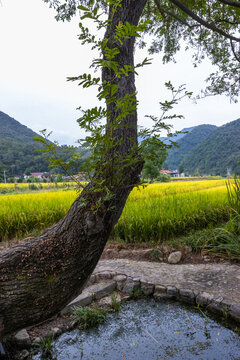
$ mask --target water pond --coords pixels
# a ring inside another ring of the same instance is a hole
[[[61,336],[53,343],[54,353],[54,359],[61,360],[169,360],[171,359],[175,360],[240,360],[240,336],[235,332],[223,326],[207,316],[199,310],[186,307],[184,305],[172,302],[156,302],[153,300],[139,300],[123,304],[119,312],[109,314],[105,323],[97,328],[83,331],[76,329]],[[33,357],[34,360],[40,360],[42,355],[38,354]]]

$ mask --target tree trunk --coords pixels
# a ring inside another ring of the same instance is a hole
[[[33,325],[47,319],[57,313],[80,292],[89,277],[93,271],[100,257],[113,228],[120,216],[133,185],[137,183],[142,166],[142,162],[138,161],[135,166],[127,170],[122,186],[114,186],[112,200],[103,200],[98,210],[93,213],[93,207],[104,194],[100,192],[94,192],[94,181],[91,182],[73,204],[65,218],[49,229],[39,237],[30,241],[26,240],[0,253],[0,338],[24,327]],[[122,137],[123,141],[117,148],[118,154],[122,156],[128,155],[134,141],[137,142],[137,114],[135,110],[135,113],[127,116],[123,121],[123,126],[114,133],[116,140]],[[119,21],[137,25],[147,0],[122,0],[122,7],[118,9],[113,18],[113,24],[117,25]],[[123,64],[133,64],[134,38],[125,40],[123,45],[119,48],[120,52],[117,60]],[[120,78],[116,81],[120,86],[117,97],[122,97],[126,94],[133,94],[135,90],[135,84],[134,73],[129,76]],[[114,39],[114,28],[107,30],[105,37]],[[106,69],[103,73],[103,80],[110,76]]]

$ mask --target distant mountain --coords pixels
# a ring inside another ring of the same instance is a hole
[[[26,126],[20,123],[13,118],[4,113],[0,111],[0,139],[19,141],[27,143],[35,143],[34,139],[32,138],[38,135],[38,134],[33,131]]]
[[[192,128],[184,129],[183,128],[182,132],[189,131],[188,135],[183,133],[177,135],[183,135],[175,139],[173,137],[173,141],[176,141],[179,147],[180,148],[175,147],[169,150],[168,155],[166,161],[168,168],[173,170],[178,169],[187,154],[192,151],[193,148],[200,143],[210,134],[217,128],[215,125],[200,125]]]
[[[49,163],[42,157],[42,153],[38,151],[42,146],[32,138],[38,136],[38,134],[1,111],[0,113],[0,181],[2,181],[4,169],[6,171],[7,177],[12,177],[17,175],[21,175],[26,172],[49,172]],[[57,157],[59,157],[65,161],[68,161],[71,157],[71,147],[65,145],[57,147]],[[83,147],[75,147],[74,150],[82,155],[82,159],[87,156],[87,150]],[[78,167],[83,160],[79,160],[76,165],[76,168],[69,169],[69,171],[79,171]],[[62,168],[55,168],[54,173],[62,173],[64,172]]]
[[[218,128],[213,131],[199,144],[192,149],[184,158],[182,162],[183,168],[192,174],[199,172],[202,174],[223,175],[227,175],[227,169],[230,169],[232,173],[237,173],[240,167],[239,163],[240,159],[240,119],[237,119]]]
[[[161,137],[160,139],[166,143],[169,144],[170,142],[170,140],[176,142],[177,142],[181,139],[187,134],[185,133],[191,133],[195,127],[194,125],[194,127],[184,128],[178,133],[175,133],[174,136],[168,137]]]
[[[172,141],[176,142],[186,135],[186,132],[190,132],[196,127],[188,127],[190,128],[185,128],[180,131],[179,133],[175,133],[173,136],[167,137],[160,137],[160,141],[161,139],[164,143],[169,144],[171,140]],[[141,142],[143,139],[140,135],[138,138],[138,143],[142,143]]]
[[[40,171],[43,172],[48,171],[48,162],[44,160],[36,150],[40,148],[40,145],[33,140],[33,137],[37,136],[38,134],[20,123],[3,112],[0,112],[0,181],[3,175],[3,170],[6,170],[7,176],[9,177],[17,175],[22,175],[26,170],[30,172],[36,172]]]

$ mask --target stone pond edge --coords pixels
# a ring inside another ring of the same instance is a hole
[[[217,297],[208,292],[201,292],[194,289],[177,287],[171,285],[167,286],[163,285],[159,282],[154,284],[146,281],[143,281],[139,278],[133,278],[122,273],[118,273],[113,271],[104,271],[91,275],[87,286],[98,283],[104,280],[112,280],[116,285],[116,289],[129,294],[130,293],[136,290],[141,290],[142,294],[146,296],[152,296],[157,300],[165,300],[171,299],[197,306],[198,305],[212,312],[229,317],[237,322],[240,322],[240,304],[231,303],[231,301],[222,297]],[[104,291],[104,285],[102,289]]]
[[[202,292],[191,289],[172,286],[166,286],[159,283],[154,284],[146,281],[143,281],[139,278],[134,278],[118,272],[110,271],[104,271],[91,275],[82,293],[70,303],[61,311],[61,315],[69,314],[75,306],[85,306],[89,305],[93,302],[111,294],[116,290],[118,290],[129,295],[130,294],[136,291],[141,291],[141,294],[145,296],[151,296],[158,301],[171,299],[192,305],[199,306],[216,314],[223,315],[240,323],[240,305],[233,304],[227,299],[220,297],[215,297],[211,294],[207,292]],[[22,348],[28,348],[39,340],[42,339],[35,339],[31,341],[27,329],[22,329],[16,333],[14,337],[16,344]],[[77,325],[77,321],[73,321],[66,326],[59,328],[55,327],[48,331],[46,337],[50,336],[54,337],[58,336],[67,331],[74,329]]]

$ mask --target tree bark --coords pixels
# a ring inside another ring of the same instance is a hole
[[[30,241],[26,240],[0,253],[0,339],[19,329],[36,324],[45,320],[57,313],[80,292],[89,277],[93,271],[100,257],[113,228],[120,216],[128,196],[134,184],[136,184],[142,167],[142,162],[138,161],[134,167],[128,168],[122,186],[114,186],[112,200],[102,200],[101,205],[95,213],[92,206],[97,203],[100,198],[104,198],[103,192],[94,192],[94,180],[87,186],[73,204],[65,218],[49,229],[39,237]],[[119,155],[124,156],[128,155],[133,145],[133,140],[137,144],[137,111],[123,119],[122,128],[118,128],[114,134],[116,141],[120,138],[124,140],[116,149]],[[117,25],[119,21],[137,25],[142,12],[147,0],[123,0],[122,5],[114,15],[113,24]],[[133,65],[134,38],[124,40],[117,58],[120,63]],[[117,96],[122,97],[126,94],[133,94],[135,90],[135,84],[134,73],[114,81],[120,85]],[[114,26],[110,29],[107,29],[105,37],[114,39]],[[103,80],[109,78],[109,72],[105,70],[103,74]]]

